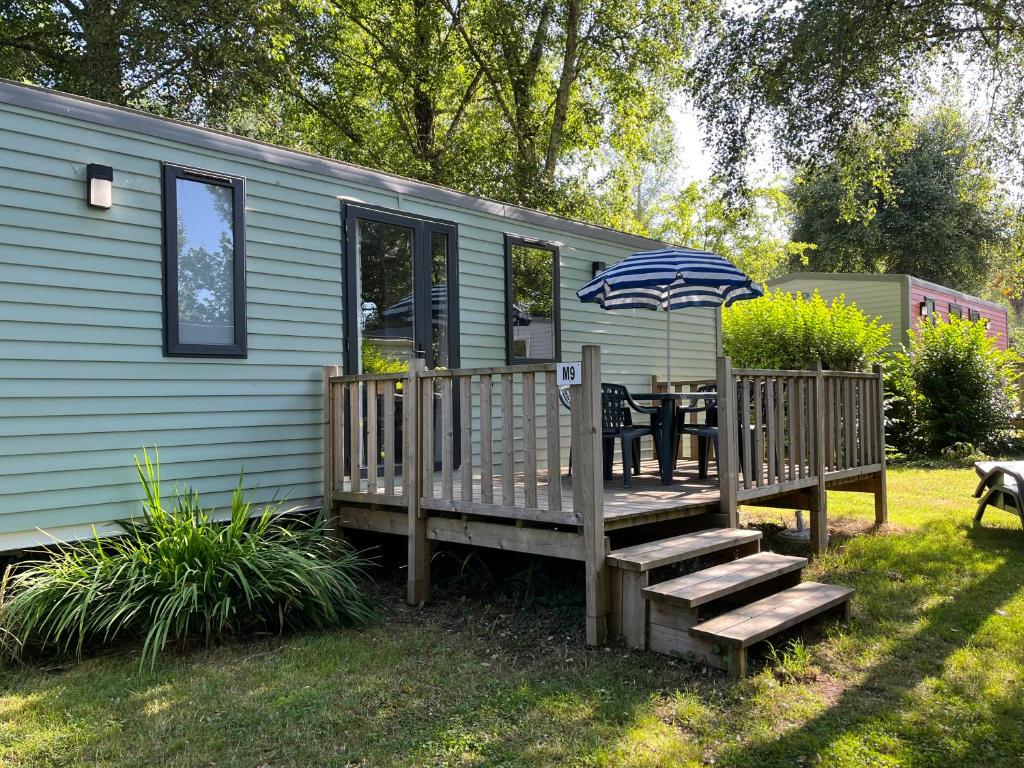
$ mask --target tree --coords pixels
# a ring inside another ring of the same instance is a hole
[[[172,0],[160,4],[135,0],[0,0],[0,75],[28,81],[120,105],[140,107],[179,118],[211,122],[211,116],[224,114],[236,104],[265,91],[283,71],[290,24],[289,3],[230,0],[212,3],[201,0]]]
[[[719,170],[737,185],[743,176],[745,161],[762,131],[769,134],[779,155],[795,166],[834,156],[853,125],[863,125],[870,131],[882,132],[906,116],[915,97],[943,70],[959,78],[966,60],[977,75],[972,100],[987,103],[994,135],[1001,139],[1007,156],[1021,165],[1019,120],[1024,98],[1024,0],[964,0],[954,3],[938,0],[849,3],[838,0],[797,0],[783,4],[770,0],[755,0],[732,7],[703,31],[708,44],[699,51],[694,77],[696,100],[716,146]]]
[[[1006,234],[1004,213],[992,171],[971,125],[951,109],[939,109],[880,139],[864,127],[855,129],[848,144],[862,148],[854,156],[882,158],[888,180],[883,186],[868,180],[850,183],[851,171],[841,159],[806,171],[791,191],[797,208],[793,238],[816,244],[816,249],[790,261],[793,268],[832,271],[907,273],[965,291],[978,292],[986,282],[993,250],[1002,247]]]
[[[788,236],[793,210],[792,202],[778,185],[764,185],[752,189],[743,206],[732,205],[723,187],[712,183],[691,182],[663,204],[662,216],[654,228],[654,234],[661,239],[717,253],[727,258],[759,283],[781,273],[791,260],[800,261],[813,246]]]

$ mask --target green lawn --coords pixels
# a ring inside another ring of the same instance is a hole
[[[384,624],[367,630],[284,638],[170,657],[142,673],[136,656],[122,653],[55,670],[15,670],[0,674],[0,766],[168,765],[185,766],[635,765],[864,766],[1019,766],[1024,764],[1024,533],[1017,518],[992,510],[982,529],[971,528],[973,473],[966,470],[893,469],[890,473],[891,530],[872,534],[870,497],[832,494],[832,523],[840,528],[834,551],[812,565],[807,576],[857,587],[850,626],[830,627],[809,636],[809,660],[790,659],[783,669],[764,664],[739,685],[667,658],[615,649],[585,650],[578,627],[578,607],[547,599],[523,612],[502,594],[460,600],[451,587],[427,610],[396,609]]]

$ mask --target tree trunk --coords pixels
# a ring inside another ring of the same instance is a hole
[[[84,47],[79,74],[81,88],[78,92],[85,96],[112,103],[122,105],[126,103],[121,60],[122,11],[118,6],[118,0],[86,0],[78,17],[82,28]]]
[[[414,152],[429,169],[429,176],[426,180],[435,183],[443,183],[443,171],[436,141],[437,106],[431,93],[430,80],[431,19],[429,9],[431,4],[430,0],[413,0],[415,49],[423,54],[413,63],[412,70],[413,81],[412,85],[413,113],[415,136]]]
[[[550,136],[545,157],[544,173],[550,183],[554,181],[562,139],[563,130],[567,119],[571,90],[576,78],[576,67],[578,59],[579,39],[579,30],[582,12],[580,0],[569,0],[567,8],[565,45],[561,72],[557,91]]]

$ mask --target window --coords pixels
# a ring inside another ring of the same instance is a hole
[[[954,303],[950,303],[949,306],[948,313],[950,317],[956,317],[962,320],[963,316],[963,307],[959,305]]]
[[[980,311],[971,309],[969,312],[969,321],[974,322],[979,321],[981,318]]]
[[[169,356],[246,357],[244,194],[242,180],[165,164],[163,173],[164,281],[164,353]]]
[[[506,339],[508,363],[551,362],[560,359],[559,284],[559,250],[557,245],[506,234],[505,240],[506,262]]]

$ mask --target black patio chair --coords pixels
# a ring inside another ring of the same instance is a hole
[[[601,388],[603,459],[605,479],[611,479],[614,456],[614,442],[620,440],[623,466],[624,487],[631,487],[631,478],[634,466],[639,471],[640,465],[640,438],[647,436],[656,436],[657,428],[654,422],[659,409],[640,405],[634,400],[625,386],[617,384],[602,383]],[[635,425],[632,420],[633,411],[651,416],[652,422],[645,425]]]
[[[710,452],[713,446],[716,463],[719,459],[720,442],[717,398],[705,400],[704,407],[680,407],[677,413],[677,424],[682,424],[677,431],[681,434],[697,435],[698,439],[698,478],[705,479],[708,475]],[[762,433],[764,446],[771,438],[771,426],[767,417],[767,399],[765,395],[765,385],[761,384]],[[684,423],[685,414],[705,412],[705,423],[692,425]],[[755,400],[752,392],[750,400],[747,404],[742,403],[742,394],[737,393],[737,414],[745,407],[750,408],[755,407]],[[745,471],[744,451],[740,450],[738,458],[740,471]],[[697,392],[715,391],[716,387],[712,385],[698,387]],[[737,438],[741,438],[743,428],[741,419],[737,419]],[[751,439],[757,427],[753,420],[748,427]],[[781,457],[776,456],[776,473],[780,471]]]
[[[706,399],[703,406],[683,406],[677,409],[676,423],[680,425],[676,431],[681,435],[693,435],[698,437],[697,457],[698,461],[698,477],[704,480],[708,475],[708,468],[710,453],[713,446],[716,463],[718,461],[720,446],[719,433],[717,399]],[[690,424],[685,422],[685,416],[696,413],[705,413],[705,419],[703,424]],[[715,385],[702,385],[697,388],[696,392],[708,392],[715,391]]]

